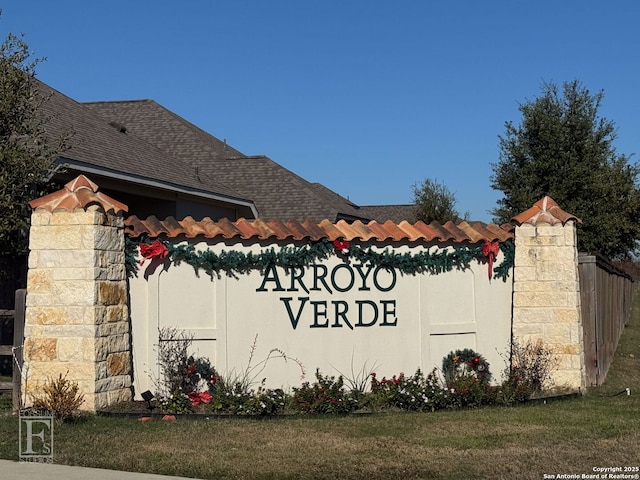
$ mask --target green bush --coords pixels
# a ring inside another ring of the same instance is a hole
[[[293,388],[293,399],[291,403],[293,409],[296,411],[309,414],[344,414],[349,413],[359,408],[360,403],[356,395],[344,388],[344,381],[342,375],[337,378],[330,376],[322,376],[318,370],[316,372],[316,381],[312,385],[308,382],[303,383],[300,388]]]
[[[282,389],[265,389],[262,385],[255,393],[253,390],[247,393],[237,407],[236,414],[247,416],[259,416],[276,415],[284,411],[288,400],[287,396]]]
[[[217,381],[217,387],[216,392],[209,404],[205,407],[206,411],[244,416],[260,416],[275,415],[283,412],[288,404],[288,397],[282,389],[268,389],[264,387],[264,382],[256,389],[247,388],[242,382],[236,382],[232,384],[228,384],[222,377]]]
[[[534,392],[534,389],[531,384],[521,373],[520,369],[516,366],[508,367],[507,377],[500,387],[496,401],[496,403],[508,405],[524,402],[529,399]]]
[[[194,412],[194,408],[188,396],[183,393],[181,389],[176,389],[168,395],[160,397],[159,402],[163,413],[174,414],[188,414]]]
[[[442,387],[435,369],[425,377],[419,368],[413,376],[407,377],[402,373],[389,379],[383,378],[379,381],[375,373],[371,375],[371,396],[375,399],[372,403],[380,407],[390,407],[404,410],[431,411],[441,408],[447,404],[450,396],[448,391]]]
[[[446,407],[451,408],[477,407],[494,403],[497,397],[498,388],[490,386],[487,382],[479,379],[475,375],[469,374],[464,374],[456,378],[448,383],[447,387],[450,393]]]

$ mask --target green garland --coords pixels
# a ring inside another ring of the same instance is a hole
[[[497,265],[493,268],[494,277],[500,279],[504,281],[509,277],[509,273],[513,267],[515,263],[515,244],[513,240],[507,240],[507,241],[500,243],[500,250],[503,255],[503,259],[501,263]]]
[[[273,247],[257,253],[232,250],[218,253],[209,250],[197,251],[192,244],[175,245],[170,242],[159,240],[166,248],[168,252],[167,258],[176,264],[185,263],[192,266],[197,274],[201,270],[212,277],[223,272],[231,276],[257,270],[263,271],[273,265],[284,267],[294,267],[307,266],[336,254],[336,248],[328,239],[301,246],[283,247],[277,250]],[[480,261],[485,258],[482,252],[482,246],[456,246],[452,249],[442,249],[436,252],[423,251],[416,253],[398,253],[386,248],[382,251],[374,251],[370,246],[365,248],[351,243],[348,255],[339,254],[346,258],[351,258],[359,261],[363,264],[393,268],[404,274],[430,273],[437,274],[457,269],[466,271],[474,259]],[[513,240],[500,243],[500,249],[503,254],[503,261],[494,267],[494,277],[506,281],[514,261],[514,247]],[[137,275],[138,265],[136,260],[139,243],[152,243],[147,237],[140,238],[139,242],[125,236],[126,242],[125,254],[128,276]]]

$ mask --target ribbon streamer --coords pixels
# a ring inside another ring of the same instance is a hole
[[[488,258],[488,277],[490,281],[493,276],[493,263],[499,252],[499,242],[497,241],[494,242],[486,241],[482,249],[483,255]]]

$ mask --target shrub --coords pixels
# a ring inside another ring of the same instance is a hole
[[[529,341],[522,343],[516,339],[512,339],[511,350],[505,371],[505,380],[501,385],[497,400],[498,403],[509,404],[523,402],[527,400],[537,393],[541,392],[551,384],[551,376],[557,365],[557,360],[550,348],[545,346],[541,339],[534,342]]]
[[[550,386],[553,371],[557,368],[557,360],[551,348],[547,347],[541,339],[534,342],[530,341],[523,343],[513,338],[511,345],[511,358],[509,375],[515,375],[532,390],[532,393],[538,393]]]
[[[176,389],[169,394],[161,396],[158,400],[163,412],[169,414],[186,414],[194,412],[194,407],[189,397],[183,393],[180,389]]]
[[[78,383],[67,379],[68,372],[63,376],[61,373],[58,378],[53,380],[49,379],[45,382],[43,389],[43,393],[35,398],[33,407],[37,410],[45,410],[52,413],[56,419],[63,422],[72,418],[84,401],[84,395],[78,392],[79,388]]]
[[[241,397],[242,401],[238,405],[235,413],[239,415],[254,416],[258,416],[275,415],[282,412],[286,408],[287,402],[287,396],[282,389],[266,389],[261,385],[256,391],[251,390]]]
[[[500,387],[496,401],[501,404],[510,405],[514,403],[520,403],[524,402],[530,398],[534,391],[530,384],[521,376],[518,367],[509,367],[506,372],[506,379]]]
[[[373,374],[375,377],[375,371],[378,364],[376,363],[370,366],[365,362],[360,370],[356,371],[354,367],[353,355],[352,354],[351,367],[351,373],[347,374],[337,369],[338,373],[343,377],[345,383],[352,393],[360,399],[364,398],[369,389],[369,384]]]
[[[450,394],[447,398],[447,408],[477,407],[494,403],[497,397],[497,389],[489,385],[487,381],[478,378],[472,374],[467,373],[457,377],[447,384]]]
[[[268,389],[264,387],[264,382],[256,389],[246,388],[244,384],[240,381],[230,384],[225,381],[223,377],[217,382],[217,390],[207,409],[214,412],[222,412],[236,415],[247,416],[259,416],[274,415],[280,413],[286,408],[287,402],[287,396],[283,390],[279,389]]]
[[[405,410],[432,411],[441,408],[447,404],[449,396],[448,392],[442,387],[435,369],[425,377],[419,368],[413,376],[407,377],[402,373],[389,379],[383,378],[378,381],[375,373],[371,375],[371,394],[375,400],[374,405],[392,407]]]
[[[158,358],[158,362],[161,378],[156,382],[159,396],[164,397],[171,395],[177,392],[183,391],[183,386],[189,382],[188,363],[189,355],[188,351],[193,341],[193,337],[188,335],[176,328],[170,327],[165,327],[159,330]]]
[[[359,406],[359,402],[357,396],[345,389],[343,377],[323,376],[317,369],[316,374],[316,381],[312,385],[308,382],[303,383],[300,388],[293,388],[293,395],[292,408],[297,411],[309,414],[345,414],[356,410]]]

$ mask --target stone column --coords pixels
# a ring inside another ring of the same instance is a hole
[[[580,306],[580,289],[578,271],[578,255],[576,243],[576,222],[581,222],[578,218],[564,211],[549,197],[544,197],[531,208],[513,219],[517,224],[515,232],[515,255],[513,309],[513,337],[521,342],[542,340],[546,346],[552,348],[558,358],[558,367],[553,376],[554,387],[561,390],[578,391],[586,386],[586,373],[584,361],[583,334]]]
[[[126,276],[124,258],[123,212],[127,210],[126,206],[98,192],[98,187],[83,175],[66,184],[63,190],[30,202],[32,209],[25,328],[23,387],[27,401],[40,393],[45,381],[58,378],[60,374],[77,383],[85,398],[82,409],[95,411],[115,402],[131,399],[131,378],[132,370]]]

